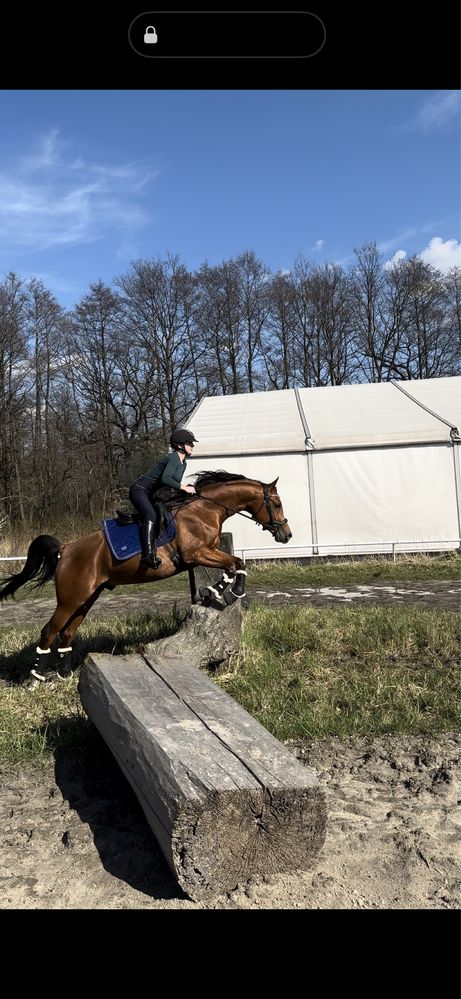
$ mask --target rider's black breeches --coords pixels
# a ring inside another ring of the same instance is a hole
[[[142,516],[144,520],[152,521],[157,526],[157,513],[147,489],[137,481],[131,487],[129,493],[130,500],[135,508]],[[155,497],[152,498],[155,503]]]

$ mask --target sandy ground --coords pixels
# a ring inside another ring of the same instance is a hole
[[[204,903],[193,903],[183,894],[166,863],[133,792],[97,733],[93,758],[60,756],[45,766],[0,770],[0,909],[14,909],[441,909],[461,909],[461,733],[447,733],[437,738],[392,736],[375,739],[324,740],[313,743],[287,743],[288,747],[316,773],[326,793],[328,813],[326,842],[309,871],[238,886],[234,890]],[[459,584],[425,585],[422,601],[452,608],[460,599]],[[44,622],[47,609],[42,601],[3,606],[0,625],[8,625],[10,608],[18,618],[31,620],[31,610]],[[294,597],[275,593],[264,598],[278,604]],[[147,609],[143,601],[130,602],[130,609]],[[331,591],[323,597],[338,603],[339,594]],[[361,601],[364,588],[351,588]],[[394,587],[394,601],[402,598]],[[342,599],[351,600],[350,589]],[[124,598],[117,600],[119,613]],[[415,603],[414,594],[405,597]]]
[[[102,741],[92,762],[61,757],[44,769],[2,770],[0,805],[0,905],[2,909],[457,909],[461,908],[461,736],[452,732],[437,739],[397,737],[340,741],[332,739],[309,744],[287,744],[296,755],[314,769],[327,795],[328,815],[326,843],[309,871],[238,886],[232,891],[203,903],[193,903],[180,890],[166,863],[133,793]]]

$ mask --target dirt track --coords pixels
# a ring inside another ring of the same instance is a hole
[[[326,842],[311,871],[243,885],[206,903],[193,903],[184,896],[170,872],[133,793],[107,750],[102,745],[89,766],[76,759],[59,758],[43,772],[34,769],[2,772],[0,805],[1,909],[459,909],[461,905],[461,735],[449,734],[437,739],[391,737],[374,740],[328,740],[290,747],[314,769],[327,794],[328,818]]]
[[[303,587],[276,589],[248,587],[247,594],[250,601],[256,600],[272,606],[280,606],[292,603],[319,606],[380,603],[402,605],[408,604],[437,607],[452,610],[461,610],[461,581],[431,581],[421,584],[406,584],[354,585],[339,587]],[[174,604],[181,609],[190,606],[189,592],[158,594],[154,587],[146,586],[144,591],[132,594],[105,591],[91,610],[91,617],[135,613],[156,609],[160,612],[170,610]],[[6,601],[0,605],[0,627],[9,627],[20,623],[36,621],[41,627],[53,613],[56,604],[54,599],[28,598],[22,601]]]
[[[234,891],[203,904],[190,902],[180,891],[165,862],[134,795],[100,739],[91,762],[60,756],[43,770],[32,768],[5,770],[0,774],[0,908],[9,909],[455,909],[461,908],[461,734],[448,733],[436,738],[391,736],[378,739],[326,740],[289,746],[298,757],[314,769],[327,794],[328,818],[326,842],[311,871],[236,887]],[[439,583],[422,586],[377,588],[351,587],[325,591],[258,592],[258,598],[279,604],[308,599],[311,604],[358,601],[393,600],[459,609],[461,602],[460,583]],[[171,596],[154,599],[152,592],[130,596],[104,595],[91,613],[117,613],[171,607]],[[45,621],[55,602],[26,601],[0,609],[0,627],[19,621]]]

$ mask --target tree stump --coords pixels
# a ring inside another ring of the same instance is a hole
[[[146,653],[155,655],[164,654],[184,659],[197,667],[216,668],[226,663],[231,655],[237,653],[241,646],[243,621],[243,612],[240,600],[230,606],[217,609],[199,605],[192,605],[188,616],[175,634],[165,639],[159,640],[146,646]]]

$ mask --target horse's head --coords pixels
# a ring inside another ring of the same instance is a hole
[[[270,531],[276,541],[285,544],[291,539],[292,534],[286,518],[285,518],[281,500],[276,489],[278,478],[269,484],[258,483],[263,492],[262,502],[252,510],[252,514],[255,520],[262,525],[263,529]]]

